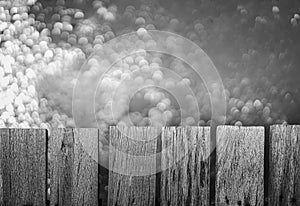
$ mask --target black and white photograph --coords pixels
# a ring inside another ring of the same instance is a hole
[[[0,206],[300,206],[300,0],[0,0]]]

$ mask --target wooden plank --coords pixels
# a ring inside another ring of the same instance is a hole
[[[275,125],[270,128],[270,167],[269,190],[269,205],[279,206],[295,206],[300,204],[300,126],[293,126]]]
[[[157,139],[160,129],[148,127],[129,127],[131,128],[123,127],[110,127],[110,143],[109,170],[110,168],[109,177],[108,204],[112,206],[124,205],[141,206],[155,205],[156,167],[156,154]]]
[[[218,205],[222,204],[233,205],[263,205],[264,199],[263,195],[264,193],[263,181],[264,171],[264,127],[246,127],[224,126],[219,126],[217,129],[217,161],[216,166],[217,170],[216,191],[216,204]]]
[[[109,131],[100,131],[99,129],[99,154],[98,158],[99,162],[98,166],[99,176],[99,204],[102,206],[107,206],[108,204],[108,184],[109,170],[108,172],[109,166],[109,140],[108,142],[109,136]]]
[[[161,180],[161,205],[169,205],[180,206],[190,205],[192,206],[209,205],[209,162],[210,140],[210,127],[168,127],[163,129],[162,134],[162,150],[161,165],[162,169]]]
[[[50,173],[50,205],[68,206],[79,205],[98,205],[98,159],[94,159],[98,157],[98,129],[69,129],[55,129],[51,132],[51,136],[49,140],[49,159],[50,167],[49,165]]]
[[[2,175],[3,171],[2,170],[2,158],[3,160],[2,153],[2,146],[1,139],[2,141],[2,136],[4,136],[4,133],[8,131],[9,130],[6,130],[0,129],[0,205],[3,205],[3,180]]]
[[[2,170],[3,186],[3,205],[13,206],[14,205],[24,205],[41,206],[46,205],[46,131],[41,129],[1,129],[0,133],[2,156],[1,166]]]

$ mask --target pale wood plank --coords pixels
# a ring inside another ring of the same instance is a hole
[[[155,205],[155,191],[156,179],[155,175],[156,169],[156,155],[155,157],[157,142],[157,137],[159,134],[159,128],[137,127],[129,127],[131,128],[123,127],[110,127],[110,144],[109,169],[110,167],[109,178],[108,204],[112,206],[123,205],[141,206]]]
[[[161,163],[162,167],[161,182],[161,205],[169,205],[180,206],[190,205],[192,206],[209,205],[209,162],[210,140],[210,127],[165,127],[162,132],[162,154]]]
[[[217,160],[216,167],[217,171],[216,188],[216,204],[241,205],[263,205],[264,195],[263,179],[264,173],[264,127],[246,127],[224,126],[219,126],[217,129]]]
[[[279,206],[295,206],[300,204],[300,126],[293,126],[275,125],[270,127],[270,167],[269,190],[269,205]]]
[[[0,205],[3,205],[3,183],[2,172],[3,174],[2,165],[2,158],[3,160],[2,151],[2,136],[5,136],[3,135],[7,136],[7,135],[3,133],[8,132],[8,130],[6,130],[0,129]]]
[[[2,156],[1,166],[2,170],[3,186],[3,204],[8,206],[19,205],[24,205],[41,206],[46,205],[46,130],[38,129],[0,129],[0,133]]]
[[[53,205],[65,206],[72,205],[98,205],[98,160],[94,158],[98,158],[98,129],[73,129],[56,129],[52,130],[49,142],[49,150],[50,154],[49,158],[50,166],[50,193],[51,191],[50,200],[50,204]]]

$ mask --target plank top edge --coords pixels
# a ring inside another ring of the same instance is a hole
[[[300,125],[296,125],[296,124],[291,125],[287,124],[288,125],[278,124],[273,124],[275,125],[264,126],[260,125],[256,126],[244,126],[226,125],[218,125],[217,128],[225,128],[223,127],[230,128],[264,128],[269,127],[270,129],[280,127],[285,128],[289,127],[291,128],[296,127],[300,127]],[[212,126],[173,126],[155,127],[151,127],[141,126],[143,127],[135,126],[130,126],[126,128],[154,128],[158,129],[167,128],[209,128]],[[43,128],[0,128],[0,130],[47,130],[49,129]],[[92,128],[84,127],[80,128],[74,127],[76,128],[52,128],[49,130],[64,130],[81,129],[100,130],[99,128]],[[108,126],[111,128],[121,128],[126,126]]]
[[[259,130],[263,130],[264,132],[265,128],[264,126],[239,126],[223,125],[219,125],[217,128],[218,131],[221,130],[227,129],[238,130],[254,129]]]
[[[228,125],[218,125],[218,127],[225,127],[240,128],[265,128],[265,126],[242,126]]]
[[[300,127],[300,125],[286,125],[278,124],[276,125],[272,125],[271,124],[270,129],[275,128],[289,128]]]
[[[0,128],[0,130],[9,130],[7,131],[12,130],[29,130],[27,131],[32,130],[30,131],[34,130],[32,131],[36,130],[37,131],[42,130],[46,130],[48,129],[40,128]]]

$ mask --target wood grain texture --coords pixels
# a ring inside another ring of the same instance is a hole
[[[55,129],[51,132],[51,136],[49,140],[49,161],[50,177],[51,181],[50,186],[50,205],[68,206],[83,205],[98,205],[98,159],[93,159],[98,157],[98,129]]]
[[[161,168],[162,166],[161,183],[161,205],[183,206],[188,205],[195,206],[208,205],[209,201],[209,163],[210,139],[210,127],[168,127],[162,129],[162,145]]]
[[[158,128],[144,127],[121,127],[110,127],[110,147],[109,166],[110,170],[109,175],[108,204],[111,206],[151,206],[155,204],[155,194],[156,178],[155,174],[156,170],[156,155],[157,137],[160,133]]]
[[[279,206],[296,206],[300,205],[300,126],[290,126],[276,125],[270,127],[270,158],[269,197],[269,205]]]
[[[109,131],[107,131],[99,130],[99,150],[98,157],[99,163],[98,167],[99,177],[98,183],[99,181],[99,204],[102,206],[107,206],[108,204],[108,185],[109,169],[108,171],[109,165],[109,145],[108,141],[109,137]]]
[[[217,129],[217,160],[216,167],[217,171],[216,188],[216,205],[250,205],[252,206],[263,205],[264,195],[263,179],[264,173],[264,127],[245,127],[223,126],[219,126]]]
[[[0,133],[1,145],[0,150],[2,150],[1,158],[1,162],[3,185],[3,205],[12,206],[19,205],[46,206],[46,131],[41,129],[0,129]]]
[[[0,129],[0,205],[2,206],[3,204],[3,183],[2,172],[3,174],[2,165],[2,158],[3,160],[2,153],[2,145],[1,141],[3,135],[8,136],[8,135],[4,133],[8,132],[8,130],[6,130]]]

